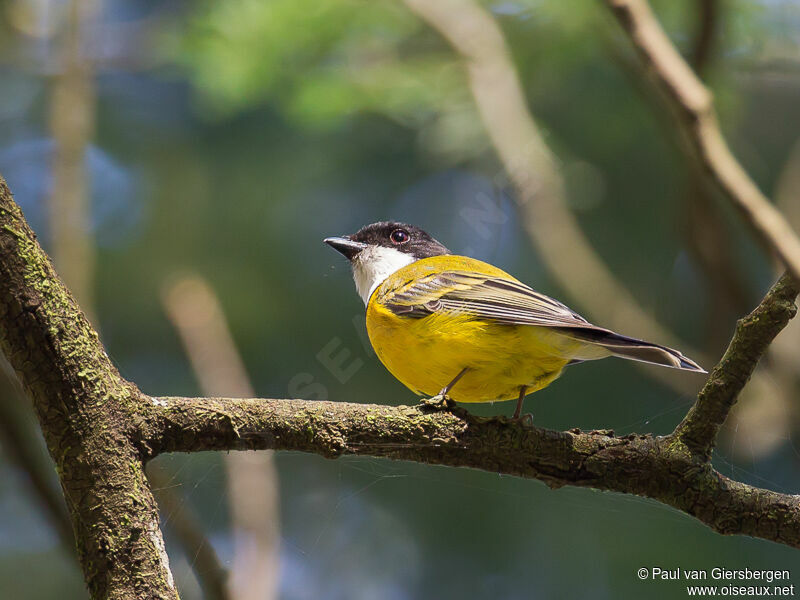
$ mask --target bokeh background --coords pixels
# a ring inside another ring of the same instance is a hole
[[[607,9],[597,0],[464,3],[437,21],[415,2],[326,0],[3,0],[0,4],[0,170],[60,271],[90,315],[121,372],[151,395],[217,394],[407,404],[418,400],[387,373],[364,342],[363,310],[344,260],[320,241],[388,217],[419,224],[453,250],[493,262],[600,323],[629,334],[679,346],[709,368],[724,348],[736,319],[752,307],[777,275],[773,262],[689,160],[671,116]],[[645,499],[581,489],[550,490],[541,483],[488,473],[352,457],[334,461],[293,453],[233,455],[162,456],[151,466],[173,570],[183,598],[515,598],[684,598],[680,583],[639,582],[639,567],[789,569],[800,586],[798,551],[769,542],[717,535],[684,514]],[[800,4],[791,0],[655,2],[667,32],[713,90],[724,131],[740,160],[762,188],[800,227]],[[0,589],[6,598],[84,598],[83,578],[69,549],[55,477],[30,409],[7,372],[0,384]],[[570,368],[560,381],[526,401],[538,425],[666,434],[682,419],[702,381],[695,376],[610,360]],[[800,413],[798,401],[800,326],[783,332],[725,428],[714,463],[726,476],[794,494],[800,486]],[[521,112],[479,112],[475,96],[491,97],[492,85],[478,89],[465,66],[483,58],[488,69],[516,69],[524,98]],[[454,26],[478,58],[469,64],[445,33]],[[482,414],[511,413],[512,406],[469,407]],[[498,146],[519,150],[515,164],[499,159]],[[234,575],[220,590],[214,561]]]

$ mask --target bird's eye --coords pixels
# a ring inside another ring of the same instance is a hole
[[[402,244],[409,241],[410,237],[408,232],[402,229],[396,229],[390,233],[390,237],[391,241],[395,244]]]

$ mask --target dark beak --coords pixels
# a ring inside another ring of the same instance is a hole
[[[345,256],[348,260],[352,260],[356,255],[364,249],[367,245],[363,243],[354,241],[346,237],[330,237],[322,240],[327,244]]]

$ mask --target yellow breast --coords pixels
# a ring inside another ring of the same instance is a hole
[[[564,338],[543,327],[499,324],[461,314],[445,313],[416,318],[396,315],[383,305],[383,300],[418,278],[445,270],[462,270],[515,279],[502,270],[474,259],[450,255],[426,258],[415,262],[395,272],[378,287],[369,299],[366,320],[370,340],[380,360],[395,377],[416,393],[432,396],[436,394],[466,367],[467,371],[450,392],[452,398],[461,402],[485,402],[517,398],[521,387],[526,386],[530,392],[543,388],[555,379],[569,360]]]

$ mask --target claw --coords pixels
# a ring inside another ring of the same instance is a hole
[[[517,421],[524,427],[528,428],[532,428],[534,424],[533,423],[533,414],[529,413],[520,416],[515,419]]]
[[[429,398],[421,398],[420,405],[440,410],[453,408],[457,405],[449,396],[441,393]]]

